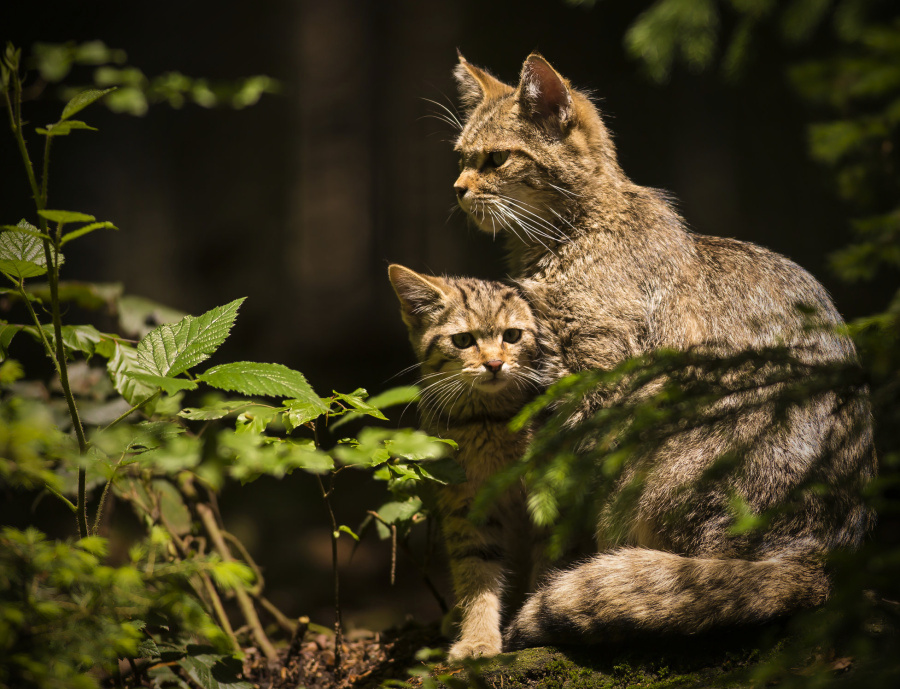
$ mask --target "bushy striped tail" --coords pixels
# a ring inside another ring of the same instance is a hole
[[[819,558],[810,554],[785,554],[755,561],[734,559],[687,557],[661,551],[639,548],[625,548],[599,555],[580,565],[552,576],[526,603],[510,624],[504,635],[504,651],[551,644],[584,644],[615,640],[641,633],[667,633],[692,634],[717,626],[760,623],[801,608],[821,604],[828,597],[829,583]]]

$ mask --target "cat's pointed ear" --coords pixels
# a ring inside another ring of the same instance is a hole
[[[529,117],[555,134],[564,134],[574,122],[576,113],[568,82],[539,54],[533,53],[524,61],[517,93],[517,97],[524,113]]]
[[[466,113],[470,113],[484,101],[512,93],[514,89],[510,86],[500,81],[488,72],[477,67],[468,62],[462,54],[457,50],[459,63],[453,71],[459,87],[461,105]]]
[[[439,309],[447,297],[446,290],[446,284],[441,278],[423,275],[397,264],[393,264],[388,267],[389,278],[401,304],[401,316],[408,327],[418,327],[422,322],[423,317],[434,311]]]

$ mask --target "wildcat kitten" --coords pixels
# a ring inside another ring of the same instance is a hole
[[[779,255],[749,243],[691,233],[660,192],[636,185],[620,170],[612,140],[595,106],[536,53],[526,59],[516,88],[461,59],[455,71],[467,119],[456,142],[461,172],[454,185],[460,204],[481,231],[503,235],[509,251],[509,268],[538,315],[544,332],[542,373],[545,386],[572,372],[611,368],[630,357],[662,348],[702,348],[722,354],[784,344],[807,363],[853,361],[853,343],[834,329],[842,321],[822,286],[799,266]],[[791,411],[788,427],[775,425],[774,404],[743,412],[735,422],[686,432],[632,460],[613,492],[613,500],[631,481],[639,464],[646,473],[635,507],[617,536],[605,536],[613,519],[609,506],[600,517],[599,554],[587,563],[556,575],[525,604],[504,635],[506,649],[556,642],[597,641],[638,631],[696,632],[716,624],[762,621],[800,607],[821,603],[830,590],[820,557],[834,548],[859,546],[874,517],[860,500],[860,488],[876,472],[868,401],[829,393]],[[731,535],[729,501],[737,497],[755,514],[782,503],[810,477],[828,490],[801,492],[797,509],[779,515],[757,541]],[[700,489],[698,479],[723,452],[757,439],[736,467]],[[599,393],[587,397],[568,422],[572,426],[614,400]],[[797,305],[812,307],[819,328],[807,328]]]
[[[422,275],[399,265],[389,266],[389,277],[401,303],[401,313],[420,364],[423,389],[418,407],[424,431],[458,441],[457,459],[466,472],[466,483],[442,487],[438,499],[455,592],[462,615],[460,637],[448,652],[451,659],[500,653],[501,647],[501,599],[509,573],[527,575],[533,568],[532,543],[521,491],[512,491],[497,502],[485,525],[476,526],[467,518],[472,499],[488,477],[520,457],[527,443],[527,434],[509,431],[508,422],[536,392],[537,324],[526,301],[515,289],[499,283],[465,278],[442,278]],[[525,588],[534,582],[519,582]]]

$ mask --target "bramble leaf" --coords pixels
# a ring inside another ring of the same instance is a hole
[[[0,361],[4,361],[8,354],[8,348],[13,338],[24,326],[18,325],[12,325],[4,322],[0,322]]]
[[[116,343],[114,356],[109,360],[107,367],[115,388],[132,406],[154,394],[155,389],[126,374],[130,372],[144,372],[139,364],[137,351],[133,348]]]
[[[389,389],[382,393],[366,399],[366,404],[378,410],[382,410],[389,407],[403,404],[407,405],[417,401],[420,390],[417,386],[402,386]],[[333,430],[344,424],[362,416],[363,412],[355,411],[345,414],[330,425]]]
[[[45,274],[47,270],[44,246],[37,228],[22,219],[15,228],[10,227],[0,235],[0,270],[16,282],[20,280]],[[62,255],[59,262],[62,263]]]
[[[322,414],[328,409],[317,396],[302,374],[282,365],[251,362],[235,362],[214,367],[196,377],[197,379],[217,388],[246,395],[258,395],[296,399],[315,405],[319,405]]]
[[[289,432],[317,418],[328,410],[330,400],[322,400],[317,398],[308,400],[287,400],[283,403],[286,408],[283,414],[283,421],[286,427]]]
[[[109,229],[118,230],[118,228],[112,223],[108,221],[101,221],[99,222],[92,223],[77,229],[66,233],[61,239],[60,246],[64,245],[68,242],[82,236],[99,229]]]
[[[186,408],[181,410],[177,415],[183,418],[200,421],[221,419],[230,414],[247,408],[254,405],[252,401],[245,399],[239,400],[224,400],[198,408]]]
[[[359,388],[352,393],[346,394],[334,392],[335,398],[346,403],[359,413],[377,418],[383,420],[387,420],[387,417],[378,409],[365,401],[368,396],[366,389]]]
[[[174,377],[208,358],[226,339],[232,326],[239,307],[245,298],[240,298],[226,305],[215,308],[196,318],[189,316],[174,324],[164,324],[151,331],[138,343],[136,351],[141,367],[147,372],[158,376]]]
[[[66,120],[75,114],[103,97],[110,92],[115,90],[115,88],[103,89],[105,90],[90,89],[81,92],[74,96],[66,105],[63,110],[60,120],[61,122]]]
[[[97,131],[97,128],[89,126],[85,122],[76,120],[59,121],[54,124],[50,124],[45,128],[35,128],[36,133],[46,136],[61,136],[68,135],[73,130],[84,130]]]
[[[146,373],[139,371],[125,371],[125,375],[145,385],[156,388],[162,388],[165,393],[171,395],[183,390],[195,390],[197,386],[196,382],[183,378],[173,378]]]
[[[91,222],[95,221],[95,217],[91,215],[73,211],[57,210],[39,210],[38,214],[50,221],[59,223],[80,222]]]

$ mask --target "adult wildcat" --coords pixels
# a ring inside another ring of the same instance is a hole
[[[534,307],[544,329],[543,384],[549,384],[570,373],[592,369],[610,369],[626,359],[661,348],[701,348],[723,354],[784,344],[802,361],[813,363],[851,361],[855,356],[851,341],[834,329],[842,321],[822,286],[800,267],[780,255],[748,243],[690,233],[659,192],[636,185],[620,170],[612,141],[595,106],[536,53],[526,58],[517,87],[509,86],[461,58],[455,72],[467,118],[456,143],[462,170],[454,185],[460,204],[481,231],[503,235],[509,251],[509,269]],[[720,624],[760,621],[825,600],[830,586],[820,556],[837,547],[858,547],[874,518],[860,500],[860,487],[876,470],[867,400],[827,393],[791,411],[786,425],[775,425],[774,404],[742,413],[733,424],[694,429],[646,451],[639,459],[646,472],[635,507],[614,540],[599,539],[600,555],[552,578],[525,604],[504,635],[508,650],[551,642],[590,642],[640,631],[694,632]],[[798,504],[774,518],[760,539],[737,538],[728,530],[733,521],[728,502],[737,498],[758,514],[791,498]],[[711,484],[697,480],[727,449],[748,446],[738,466]],[[599,393],[588,397],[569,421],[573,426],[612,400]],[[800,485],[818,483],[825,489],[794,494]],[[815,328],[797,307],[802,304],[815,312]],[[623,490],[633,476],[627,468],[619,486]]]
[[[527,301],[513,288],[499,283],[467,278],[442,278],[422,275],[399,265],[389,266],[389,277],[401,304],[401,313],[420,364],[423,389],[418,407],[423,428],[431,434],[456,440],[460,448],[456,458],[466,472],[466,483],[441,487],[438,499],[457,603],[462,613],[460,637],[448,652],[451,659],[501,652],[501,599],[505,589],[520,587],[523,591],[535,583],[528,578],[535,569],[531,533],[521,491],[511,491],[496,503],[485,524],[476,526],[467,518],[473,497],[486,479],[523,455],[528,433],[508,430],[509,421],[538,390],[536,370],[538,327]]]

